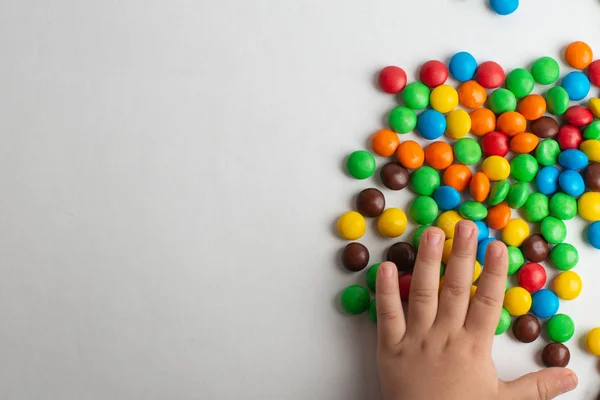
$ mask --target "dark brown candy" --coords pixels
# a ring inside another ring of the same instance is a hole
[[[416,253],[415,249],[411,243],[405,242],[398,242],[393,245],[388,249],[387,256],[387,260],[393,262],[396,266],[400,272],[411,272],[415,266]]]
[[[376,217],[380,215],[385,208],[385,198],[382,192],[377,189],[373,188],[369,188],[361,191],[358,195],[356,201],[356,205],[358,212],[367,217]]]
[[[355,272],[359,271],[363,269],[368,265],[369,259],[369,252],[367,248],[363,245],[356,242],[348,244],[343,250],[341,256],[343,265],[347,270]]]
[[[549,246],[548,242],[544,239],[542,235],[535,234],[531,236],[523,243],[522,248],[524,256],[530,261],[538,263],[546,260],[548,256],[549,252]]]
[[[587,187],[591,190],[596,192],[600,192],[600,163],[592,162],[587,167],[585,171],[585,180]]]
[[[517,318],[513,324],[513,333],[517,340],[524,343],[530,343],[534,341],[539,337],[541,330],[540,324],[538,320],[535,316],[529,314],[525,314]]]
[[[542,356],[542,361],[546,367],[566,367],[570,360],[570,352],[568,348],[564,345],[560,343],[550,343],[543,349]]]
[[[394,162],[389,162],[383,166],[380,172],[380,176],[383,183],[386,187],[392,190],[399,190],[403,189],[408,185],[410,176],[408,170],[398,163]]]
[[[557,121],[552,118],[547,116],[544,116],[536,120],[531,123],[530,127],[530,131],[540,138],[551,138],[557,135],[559,128]]]

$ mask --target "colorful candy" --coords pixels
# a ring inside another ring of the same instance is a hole
[[[600,121],[597,120],[592,122],[584,129],[583,135],[584,139],[589,140],[596,140],[600,139]]]
[[[438,206],[434,199],[428,196],[419,196],[414,199],[409,208],[409,215],[413,221],[419,224],[430,224],[437,218],[438,214]]]
[[[537,263],[532,262],[524,264],[519,271],[518,277],[519,285],[530,293],[534,293],[540,290],[545,285],[547,277],[546,272],[543,266]],[[539,317],[541,316],[535,314]]]
[[[371,137],[371,144],[374,152],[379,155],[383,157],[389,157],[395,154],[400,144],[400,141],[397,134],[390,130],[386,129],[382,129],[377,132]]]
[[[442,213],[437,219],[436,226],[440,228],[444,232],[446,239],[452,239],[454,236],[454,232],[456,224],[463,219],[458,212],[453,210],[449,210]]]
[[[596,192],[587,192],[582,195],[578,200],[578,205],[579,215],[584,219],[591,222],[600,221],[600,193]]]
[[[472,173],[470,169],[464,165],[460,164],[453,164],[446,169],[443,174],[443,179],[444,185],[450,186],[461,192],[465,191],[469,186],[472,175]]]
[[[565,51],[565,58],[568,64],[572,67],[576,69],[584,69],[589,66],[592,62],[593,58],[593,54],[592,50],[588,44],[579,40],[568,45]]]
[[[475,201],[468,201],[463,203],[459,207],[459,212],[462,217],[473,221],[482,220],[486,218],[488,213],[487,208],[479,202]]]
[[[355,211],[350,211],[343,214],[338,220],[337,224],[337,228],[339,233],[344,239],[349,240],[356,240],[363,236],[366,230],[366,221],[364,217],[359,213]]]
[[[531,122],[530,128],[531,132],[540,138],[544,139],[547,138],[551,138],[557,135],[559,128],[558,124],[554,118],[543,116],[536,120]]]
[[[443,185],[436,188],[432,196],[436,202],[440,210],[445,211],[454,209],[458,207],[461,200],[460,194],[454,187]]]
[[[532,300],[531,295],[528,291],[521,287],[514,287],[507,290],[505,294],[504,302],[503,306],[511,315],[516,316],[520,316],[526,314],[530,309],[532,304]]]
[[[518,110],[526,119],[531,121],[536,120],[542,117],[546,110],[546,102],[544,98],[540,95],[536,94],[530,94],[520,100],[518,106]]]
[[[559,300],[556,294],[550,290],[546,289],[542,289],[532,294],[532,305],[531,310],[534,315],[539,318],[549,318],[556,314],[559,308]]]
[[[446,135],[450,138],[456,140],[460,139],[467,135],[471,129],[471,119],[468,113],[461,109],[457,109],[450,112],[446,117]]]
[[[430,97],[430,103],[432,108],[437,111],[444,114],[449,112],[456,108],[459,102],[458,95],[457,91],[452,86],[448,85],[441,85],[436,87],[432,91]]]
[[[478,240],[477,238],[478,243],[485,239],[489,237],[489,230],[487,225],[482,221],[474,221],[475,224],[477,228],[478,236]],[[488,215],[489,217],[489,213],[488,211]]]
[[[424,161],[424,153],[423,149],[417,142],[413,141],[405,141],[400,144],[397,151],[397,157],[400,164],[406,168],[411,169],[416,169],[422,166]]]
[[[588,67],[587,75],[593,85],[600,87],[600,60],[594,60]]]
[[[405,302],[409,300],[410,289],[412,280],[412,275],[411,273],[407,273],[400,276],[398,282],[399,280],[399,288],[400,296],[401,300]]]
[[[528,198],[523,207],[523,214],[526,220],[530,222],[540,222],[549,215],[549,201],[548,197],[541,193],[532,193]]]
[[[449,64],[449,68],[450,72],[455,79],[460,82],[464,82],[473,79],[474,76],[477,69],[477,61],[470,53],[466,52],[460,52],[453,55],[450,60]]]
[[[495,333],[495,335],[500,335],[504,333],[509,329],[511,322],[511,318],[509,312],[504,308],[502,308],[499,322],[498,323]]]
[[[451,165],[454,159],[454,155],[452,147],[448,143],[440,141],[430,143],[425,151],[425,160],[427,164],[433,168],[440,170],[444,170]]]
[[[430,90],[424,83],[418,82],[413,82],[408,84],[402,92],[402,98],[406,106],[414,110],[420,110],[425,109],[429,105],[430,95]]]
[[[409,132],[415,129],[417,122],[417,116],[415,112],[411,109],[407,107],[402,106],[398,106],[391,111],[388,116],[388,123],[391,129],[397,133],[404,134]]]
[[[381,168],[380,173],[380,178],[382,182],[388,189],[396,191],[404,189],[408,185],[409,181],[410,175],[407,169],[401,165],[395,162],[388,162]]]
[[[546,241],[552,244],[562,243],[566,238],[567,231],[566,230],[566,226],[563,221],[559,219],[552,216],[548,216],[541,221],[540,227],[542,235]]]
[[[441,85],[445,83],[448,77],[448,69],[445,64],[440,61],[436,60],[432,60],[423,64],[420,70],[419,76],[421,81],[425,84],[430,87],[436,87]]]
[[[575,330],[575,326],[573,320],[568,315],[562,314],[557,314],[550,318],[546,327],[549,338],[553,341],[559,343],[563,343],[571,339],[573,335]]]
[[[490,6],[497,14],[505,16],[511,14],[516,11],[519,5],[519,0],[490,0]]]
[[[368,288],[372,290],[374,293],[376,290],[376,279],[378,268],[380,267],[380,263],[379,263],[372,265],[367,271],[365,278],[366,283]]]
[[[475,164],[479,162],[482,156],[482,150],[478,142],[471,138],[460,138],[454,145],[454,153],[457,161],[465,165],[471,165]]]
[[[539,142],[539,137],[531,133],[524,132],[519,134],[518,134],[510,140],[510,149],[514,152],[520,154],[533,152],[537,146]]]
[[[569,94],[562,86],[556,86],[551,88],[547,91],[546,96],[547,108],[548,112],[554,115],[563,115],[566,111],[568,107],[570,99],[569,98]]]
[[[532,76],[537,83],[544,85],[548,85],[553,83],[557,81],[559,77],[560,73],[560,68],[558,62],[554,58],[550,57],[541,57],[532,64],[531,71]]]
[[[500,203],[489,208],[487,217],[486,221],[489,227],[496,230],[500,230],[506,227],[510,219],[511,215],[511,211],[510,207],[506,204]]]
[[[573,245],[566,243],[560,243],[552,248],[550,252],[550,261],[556,269],[563,271],[567,271],[575,267],[579,260],[579,255],[577,249]]]
[[[534,78],[531,73],[527,70],[523,68],[517,68],[512,71],[506,76],[506,80],[505,84],[507,89],[511,91],[515,96],[516,98],[520,98],[524,97],[528,95],[533,91],[535,84]]]
[[[499,156],[490,156],[484,160],[481,166],[482,172],[488,177],[490,181],[498,181],[507,179],[511,173],[511,166],[508,161],[504,158]]]
[[[586,348],[592,355],[600,357],[600,328],[593,328],[586,336]]]
[[[416,129],[423,138],[430,140],[434,140],[438,138],[443,135],[446,129],[447,124],[446,119],[442,113],[436,110],[428,109],[423,112],[418,116]]]
[[[539,166],[537,160],[532,155],[528,154],[519,154],[512,159],[510,163],[510,174],[515,180],[523,182],[531,182],[535,177],[538,171]]]
[[[477,69],[475,75],[477,80],[484,88],[488,89],[492,89],[497,88],[501,86],[505,78],[504,70],[498,63],[491,61],[487,61],[480,64]]]
[[[470,113],[471,121],[471,132],[478,136],[482,136],[494,130],[496,126],[496,116],[490,109],[486,108],[479,108],[474,110]]]
[[[528,224],[523,220],[519,218],[511,219],[502,230],[502,238],[503,242],[510,246],[519,247],[529,237],[530,231]]]
[[[507,246],[508,254],[508,275],[514,275],[522,267],[525,262],[524,255],[518,247],[511,246]]]
[[[591,112],[588,108],[581,106],[572,106],[567,109],[564,115],[565,120],[570,124],[576,127],[581,127],[585,126],[589,124],[593,121],[593,116]]]
[[[560,298],[564,300],[572,300],[578,297],[582,290],[582,281],[579,275],[572,271],[566,271],[561,273],[554,279],[553,284],[553,290],[556,295]]]
[[[459,103],[464,107],[474,109],[480,107],[484,105],[487,98],[487,93],[486,89],[482,87],[479,83],[473,80],[470,80],[465,82],[460,85],[458,91],[459,99]]]
[[[577,213],[577,203],[576,199],[569,195],[564,193],[559,192],[553,195],[549,203],[549,208],[552,215],[562,220],[568,220],[573,218]]]
[[[578,149],[583,140],[583,137],[580,130],[576,127],[571,125],[565,125],[560,128],[556,138],[560,147],[560,149],[564,150],[571,149]]]
[[[406,85],[407,79],[406,73],[402,68],[395,66],[387,66],[381,70],[378,76],[378,82],[381,89],[387,93],[394,94],[398,93],[403,90]]]
[[[525,182],[517,182],[512,185],[506,198],[506,201],[510,208],[517,209],[521,208],[524,205],[530,194],[529,185]]]
[[[513,136],[525,132],[526,127],[527,123],[526,119],[520,113],[513,111],[509,111],[500,115],[497,120],[497,127],[499,131],[509,136]]]
[[[405,232],[407,225],[407,218],[405,214],[401,209],[395,208],[388,208],[379,216],[378,221],[378,228],[380,232],[383,236],[390,237],[392,238],[401,236]]]
[[[488,199],[488,203],[493,206],[498,204],[505,200],[510,190],[510,183],[506,180],[501,180],[493,185],[490,190],[489,198]]]
[[[479,263],[483,265],[485,261],[486,251],[487,253],[487,248],[491,242],[495,241],[497,239],[493,238],[488,238],[483,240],[478,244],[476,258]]]
[[[490,182],[486,175],[481,172],[477,172],[472,178],[469,187],[471,195],[475,201],[479,202],[483,202],[487,197],[489,193],[490,189]]]
[[[481,148],[483,153],[487,156],[497,156],[504,157],[508,154],[509,148],[509,138],[504,133],[496,132],[490,132],[484,136],[481,142]]]
[[[357,196],[356,199],[356,208],[359,213],[366,217],[377,217],[384,211],[385,207],[385,198],[383,194],[380,190],[373,188],[363,189]]]
[[[578,101],[584,99],[588,94],[590,90],[590,81],[584,73],[578,71],[574,71],[567,74],[563,79],[561,85],[566,91],[569,95],[569,99],[573,101]]]
[[[343,290],[340,296],[340,301],[342,309],[346,312],[350,314],[355,315],[361,314],[368,310],[371,301],[371,297],[367,289],[362,286],[358,285],[351,285]]]
[[[348,270],[354,272],[360,271],[365,268],[368,264],[369,260],[369,252],[367,248],[363,245],[357,242],[353,242],[345,246],[341,253],[341,257],[342,265]]]
[[[558,142],[552,139],[546,139],[541,142],[537,147],[535,151],[535,155],[536,159],[540,165],[547,166],[553,166],[557,161],[558,156],[561,150]]]
[[[559,186],[565,193],[574,197],[578,197],[583,194],[585,189],[585,185],[581,174],[576,171],[570,170],[563,170],[559,176]]]
[[[524,255],[528,260],[535,263],[539,263],[545,261],[549,254],[550,250],[548,242],[542,236],[538,234],[533,234],[523,243],[522,247]]]
[[[377,324],[377,313],[376,300],[374,299],[372,300],[369,306],[368,313],[368,317],[371,322],[375,324]]]
[[[588,241],[594,248],[599,249],[600,249],[600,221],[595,221],[597,222],[594,222],[588,227],[586,237]]]
[[[498,88],[492,92],[488,99],[488,107],[496,114],[500,114],[505,112],[514,111],[517,106],[517,101],[516,97],[512,92],[507,89],[503,88]]]
[[[348,156],[346,163],[346,167],[349,174],[353,177],[357,179],[365,179],[371,176],[375,172],[376,166],[376,162],[374,157],[368,152],[364,150],[357,150],[352,153]]]

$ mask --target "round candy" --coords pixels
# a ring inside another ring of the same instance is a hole
[[[586,339],[586,348],[592,355],[600,357],[600,328],[594,328],[587,334]]]
[[[566,122],[576,127],[580,127],[585,126],[589,124],[593,121],[593,116],[590,110],[583,106],[579,106],[575,105],[568,108],[564,115]]]
[[[434,169],[428,166],[424,166],[419,168],[413,172],[410,178],[410,182],[413,189],[417,194],[428,196],[432,195],[436,188],[440,186],[440,176],[438,172]]]
[[[561,272],[554,280],[553,285],[553,290],[556,295],[560,298],[564,300],[572,300],[578,297],[582,290],[582,281],[579,275],[572,271]]]
[[[376,162],[374,157],[369,152],[362,150],[357,150],[350,154],[351,155],[347,158],[346,165],[348,171],[351,176],[357,179],[365,179],[369,177],[374,173],[376,166]]]
[[[481,172],[477,172],[472,178],[469,186],[471,195],[475,201],[479,202],[483,202],[487,197],[489,193],[490,189],[490,182],[486,175]]]
[[[432,167],[441,171],[451,165],[454,159],[454,156],[452,148],[448,143],[440,141],[430,143],[425,151],[425,161]]]
[[[338,219],[337,223],[337,227],[338,231],[343,238],[349,240],[356,240],[363,236],[366,230],[366,220],[362,215],[355,211],[349,211],[344,214]]]
[[[413,201],[410,206],[409,210],[409,214],[412,220],[419,224],[430,224],[437,218],[438,214],[438,206],[434,199],[428,196],[417,196]]]
[[[513,136],[525,131],[527,123],[526,119],[519,113],[514,111],[509,111],[500,115],[497,120],[497,127],[499,131],[509,136]]]
[[[585,185],[581,174],[576,171],[570,170],[563,170],[559,176],[559,186],[565,193],[574,197],[578,197],[583,193],[585,189]]]
[[[558,193],[554,194],[550,200],[549,207],[551,214],[556,217],[562,220],[568,220],[573,218],[577,213],[577,201],[573,197],[568,195],[564,193]]]
[[[588,241],[591,245],[597,249],[600,249],[600,221],[596,221],[598,222],[594,222],[588,227],[586,236]]]
[[[490,89],[497,88],[501,86],[505,78],[504,70],[500,65],[495,62],[491,61],[486,61],[479,65],[476,71],[476,80],[485,88]]]
[[[589,66],[592,62],[593,58],[593,54],[592,50],[588,44],[584,42],[580,41],[575,41],[568,45],[565,51],[565,58],[568,64],[572,67],[578,69],[584,69]]]
[[[550,114],[557,115],[561,115],[565,113],[568,107],[570,101],[568,92],[564,88],[560,86],[555,86],[548,90],[546,94],[547,109]]]
[[[383,211],[385,207],[385,198],[382,192],[377,189],[373,188],[369,188],[361,191],[358,195],[356,199],[356,208],[363,216],[370,217],[376,217],[380,215]]]
[[[486,207],[482,204],[476,201],[468,201],[463,203],[459,207],[459,212],[462,217],[473,221],[482,220],[486,218],[488,213]]]
[[[474,267],[474,271],[472,281],[472,283],[475,283],[480,276],[482,272],[482,267],[480,263],[476,261]]]
[[[406,229],[407,223],[407,219],[405,213],[401,209],[395,208],[388,208],[379,216],[378,221],[378,227],[381,234],[387,237],[397,237],[403,234]]]
[[[471,130],[474,135],[482,136],[494,130],[496,125],[496,116],[492,111],[487,108],[479,108],[474,110],[470,113],[471,121]]]
[[[436,188],[432,196],[438,206],[440,210],[445,211],[454,209],[459,206],[461,200],[460,193],[454,188],[450,186],[441,186]]]
[[[469,114],[465,111],[461,109],[457,109],[450,112],[446,117],[446,135],[452,139],[457,140],[464,137],[470,132],[471,128],[471,120]]]
[[[395,132],[387,129],[382,129],[377,132],[371,137],[371,144],[374,152],[379,155],[383,157],[389,157],[395,154],[400,143],[398,136]]]
[[[400,190],[405,188],[408,184],[410,176],[408,170],[401,165],[394,162],[390,162],[385,164],[382,168],[380,172],[380,178],[383,184],[388,188],[392,190]]]
[[[543,364],[547,367],[559,367],[563,368],[567,366],[570,360],[570,353],[567,347],[560,343],[550,343],[543,349],[542,354],[542,360]]]
[[[495,241],[497,239],[492,238],[488,238],[483,240],[478,244],[478,245],[476,258],[479,263],[483,265],[484,263],[487,250],[487,248],[491,242]]]
[[[419,168],[423,164],[424,160],[424,150],[417,142],[413,141],[405,141],[398,146],[397,157],[401,165],[406,168],[413,169]]]
[[[415,129],[417,122],[417,117],[415,111],[407,107],[402,106],[398,106],[392,110],[389,114],[388,119],[388,123],[391,129],[397,133],[404,134],[409,132]]]
[[[433,140],[438,138],[443,135],[446,129],[446,120],[443,114],[435,110],[428,109],[423,112],[418,116],[417,121],[417,130],[422,137],[429,140]]]
[[[512,71],[506,76],[506,80],[505,84],[506,88],[514,94],[516,98],[520,98],[524,97],[528,95],[533,91],[535,84],[534,78],[530,72],[523,68],[517,68]]]
[[[370,304],[368,311],[368,317],[371,322],[375,324],[377,324],[377,317],[376,300],[374,299]]]
[[[507,290],[505,294],[504,303],[504,307],[511,315],[516,316],[520,316],[526,314],[530,310],[532,302],[531,294],[528,291],[521,287],[514,287]]]
[[[395,66],[387,66],[381,70],[378,76],[378,82],[381,89],[387,93],[391,94],[395,94],[400,92],[405,86],[407,81],[407,77],[405,72],[402,68]]]
[[[531,182],[535,177],[538,171],[539,166],[537,160],[532,155],[528,154],[520,154],[515,156],[510,163],[510,174],[515,180],[523,182]]]
[[[592,113],[596,118],[600,118],[600,99],[598,98],[591,98],[588,103],[588,107]]]
[[[448,263],[450,256],[453,244],[453,239],[447,239],[444,243],[442,255],[442,263]],[[440,287],[442,286],[441,283],[443,282],[440,282]]]
[[[477,228],[478,236],[478,240],[477,238],[478,243],[485,239],[489,238],[489,230],[487,225],[482,221],[476,221],[474,222]]]
[[[532,262],[537,263],[545,261],[548,256],[550,250],[548,242],[542,236],[538,234],[534,234],[529,237],[523,244],[523,252],[526,258]]]
[[[502,238],[503,242],[510,246],[519,247],[528,238],[530,234],[530,230],[528,224],[523,220],[519,218],[509,220],[507,224],[502,231]]]
[[[489,196],[488,203],[493,206],[498,204],[505,200],[510,190],[510,185],[507,180],[503,180],[498,182],[491,187]]]
[[[600,121],[597,120],[592,122],[584,129],[583,135],[584,139],[592,140],[596,140],[600,139]]]
[[[440,61],[436,60],[432,60],[425,63],[421,66],[420,73],[420,80],[425,84],[430,87],[436,87],[441,85],[447,81],[448,75],[448,70],[445,64]]]
[[[452,187],[461,192],[465,191],[469,186],[472,175],[472,173],[470,169],[464,165],[460,164],[453,164],[446,169],[443,174],[443,180],[444,184]]]
[[[578,71],[574,71],[567,74],[563,79],[561,85],[567,92],[570,100],[577,101],[584,99],[588,94],[590,90],[590,81],[584,73]]]
[[[563,221],[557,218],[550,216],[548,216],[541,221],[540,229],[543,236],[549,243],[556,244],[563,242],[566,238],[567,231],[566,230],[566,226]]]
[[[518,110],[526,119],[531,121],[536,120],[542,117],[546,110],[546,104],[545,100],[541,95],[535,94],[530,94],[520,100],[518,106]]]
[[[563,271],[567,271],[571,269],[576,266],[579,260],[579,255],[577,249],[573,245],[566,243],[561,243],[552,248],[550,252],[550,262],[559,270]]]
[[[500,335],[506,332],[510,326],[511,323],[511,319],[510,315],[506,309],[502,308],[499,322],[498,323],[495,333],[495,335]]]
[[[541,57],[533,63],[531,69],[531,73],[533,77],[536,82],[544,85],[548,85],[553,83],[559,78],[560,72],[560,68],[558,62],[554,58],[550,57]]]
[[[504,133],[496,132],[490,132],[484,136],[481,142],[481,146],[483,154],[487,156],[497,156],[504,157],[508,154],[509,148],[509,141],[508,137]]]
[[[477,69],[477,61],[470,53],[466,52],[458,52],[451,57],[449,64],[449,68],[450,72],[455,79],[460,82],[464,82],[473,79],[474,76]]]
[[[558,312],[559,306],[559,300],[556,294],[550,290],[546,289],[542,289],[532,294],[532,306],[531,310],[533,314],[539,318],[550,318]]]
[[[447,113],[455,109],[459,102],[458,95],[457,91],[452,86],[448,85],[441,85],[433,89],[430,96],[430,104],[433,109],[441,113]]]
[[[516,11],[519,5],[519,0],[490,0],[490,6],[497,14],[502,15],[507,15],[511,14]]]
[[[535,155],[536,159],[540,165],[547,166],[553,166],[557,161],[558,156],[560,152],[560,147],[557,141],[551,139],[547,139],[540,142],[535,151]]]
[[[533,151],[537,146],[539,142],[539,139],[535,134],[523,132],[513,137],[510,142],[510,148],[513,152],[521,154],[525,153],[529,153]]]
[[[598,221],[600,220],[600,193],[596,192],[587,192],[582,195],[578,200],[578,208],[580,216],[584,219],[591,222]]]
[[[510,207],[506,204],[500,203],[489,208],[487,217],[486,221],[490,228],[497,230],[500,230],[506,227],[511,216],[511,211]]]
[[[600,87],[600,60],[594,60],[588,67],[587,75],[593,85]]]
[[[420,240],[423,233],[426,229],[430,227],[430,225],[422,225],[413,233],[412,240],[412,244],[417,250],[420,244]]]
[[[512,275],[519,271],[519,269],[524,265],[525,261],[523,254],[519,248],[512,246],[507,246],[508,254],[508,275]]]
[[[402,92],[402,98],[406,106],[414,110],[420,110],[425,109],[429,105],[430,95],[430,89],[424,84],[420,82],[413,82],[408,84]]]
[[[530,222],[540,222],[549,215],[549,201],[547,196],[541,193],[532,193],[528,198],[523,208],[523,214],[525,219]]]
[[[368,288],[375,292],[376,290],[376,279],[378,268],[380,267],[380,263],[379,263],[372,265],[367,271],[365,279],[367,284]]]
[[[475,164],[480,161],[482,155],[482,151],[480,146],[478,142],[471,138],[460,138],[454,145],[454,153],[458,162],[467,165],[471,165]]]
[[[558,189],[558,180],[560,173],[559,169],[553,166],[548,166],[541,168],[536,176],[535,181],[537,187],[540,192],[546,195],[550,195],[555,193]]]
[[[340,296],[340,301],[342,309],[346,312],[353,315],[358,315],[368,310],[370,304],[371,297],[367,289],[362,286],[358,285],[351,285],[343,290]]]
[[[580,150],[585,154],[589,161],[593,161],[596,162],[600,161],[600,140],[586,140],[580,144]]]
[[[388,249],[387,254],[387,261],[393,262],[396,266],[400,272],[411,272],[414,268],[416,257],[416,252],[414,246],[407,242],[399,242],[394,244]]]
[[[541,330],[540,324],[538,320],[534,315],[526,314],[518,317],[515,321],[513,325],[513,333],[516,339],[523,343],[530,343],[534,341],[539,337]]]
[[[408,273],[404,274],[399,277],[399,287],[400,297],[402,301],[407,301],[409,300],[410,288],[412,280],[412,274]]]
[[[342,251],[341,257],[343,266],[348,270],[355,272],[359,271],[363,269],[367,266],[369,259],[369,252],[367,248],[363,245],[357,242],[353,242],[345,246],[345,247]]]
[[[563,343],[571,339],[573,335],[575,330],[575,326],[573,320],[568,315],[562,314],[557,314],[550,318],[546,327],[549,338],[554,342]]]
[[[578,149],[583,140],[583,137],[580,130],[578,128],[571,125],[565,125],[560,128],[556,138],[562,150],[571,149]]]
[[[544,116],[536,120],[531,122],[530,128],[531,132],[540,138],[551,138],[557,135],[559,128],[559,126],[555,119],[550,117]]]
[[[490,156],[484,160],[481,166],[482,172],[492,181],[498,181],[506,179],[510,176],[511,170],[511,166],[508,161],[504,158],[499,156]]]
[[[488,102],[488,107],[496,114],[502,114],[502,113],[515,110],[517,105],[517,101],[515,96],[512,92],[504,88],[500,88],[493,91],[489,97]]]
[[[480,107],[484,105],[487,98],[487,91],[480,84],[473,80],[465,82],[461,84],[458,90],[459,99],[459,103],[464,107],[474,109]]]
[[[599,193],[600,189],[600,164],[595,162],[589,164],[585,171],[585,182],[588,188]]]

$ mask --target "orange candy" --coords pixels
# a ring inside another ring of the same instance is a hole
[[[490,191],[490,182],[488,178],[485,174],[481,172],[477,172],[472,178],[469,186],[471,195],[475,201],[482,202],[486,199]]]
[[[472,173],[468,167],[464,165],[460,164],[453,164],[446,169],[443,174],[443,181],[445,185],[450,186],[460,192],[466,190],[470,183],[472,175]]]
[[[425,151],[425,160],[432,168],[440,170],[446,169],[447,167],[451,165],[454,159],[453,149],[448,143],[441,141],[437,141],[430,144]]]
[[[481,86],[477,81],[471,80],[461,84],[458,90],[459,100],[460,104],[465,107],[474,109],[483,106],[487,98],[487,94],[486,89]]]
[[[513,136],[525,131],[527,123],[524,116],[517,112],[510,111],[502,114],[498,117],[497,122],[497,127],[500,132],[504,133],[509,136]]]
[[[413,141],[406,141],[401,143],[397,151],[397,157],[401,165],[409,169],[414,169],[418,168],[423,165],[424,159],[424,152],[421,146],[417,142]]]
[[[504,228],[507,224],[510,219],[511,215],[511,209],[508,205],[504,203],[500,203],[488,209],[488,215],[486,221],[488,226],[492,229],[499,230]]]
[[[565,54],[565,58],[568,64],[574,68],[579,69],[586,69],[593,60],[593,54],[592,50],[588,44],[584,42],[580,41],[576,41],[571,43],[566,49]]]
[[[490,109],[486,108],[479,108],[474,110],[470,113],[471,121],[471,132],[476,135],[482,136],[490,132],[494,131],[496,124],[496,116]]]
[[[386,129],[382,129],[372,135],[371,140],[371,144],[374,152],[379,155],[383,157],[389,157],[393,155],[397,150],[400,144],[400,140],[397,133],[391,130]]]
[[[520,133],[512,138],[510,142],[510,148],[513,152],[518,153],[529,153],[533,151],[537,146],[539,142],[539,137],[531,133]]]
[[[536,94],[530,94],[519,101],[517,109],[527,120],[535,120],[540,118],[545,113],[546,109],[546,102],[542,95]]]

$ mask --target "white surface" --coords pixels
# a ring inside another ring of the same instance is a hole
[[[71,0],[4,0],[0,5],[0,128],[2,139],[0,158],[0,399],[377,399],[374,329],[365,317],[351,318],[338,314],[335,295],[349,283],[362,282],[363,274],[349,275],[338,268],[335,256],[344,243],[331,233],[335,218],[350,207],[353,194],[370,183],[350,180],[341,168],[345,154],[366,145],[368,136],[382,126],[382,117],[396,103],[373,87],[375,71],[387,64],[402,65],[414,80],[417,65],[431,58],[445,59],[457,50],[469,50],[480,60],[495,59],[508,69],[525,65],[540,55],[558,56],[562,47],[574,38],[588,41],[600,53],[599,28],[600,4],[596,1],[527,0],[513,17],[499,18],[486,9],[484,1],[319,1],[139,0],[86,2]],[[571,222],[568,240],[581,248],[582,261],[577,268],[587,287],[579,300],[560,308],[574,317],[578,330],[570,344],[573,368],[580,374],[580,389],[564,399],[594,399],[599,389],[598,363],[575,343],[590,327],[600,325],[600,271],[591,258],[599,255],[581,244],[582,221]],[[506,335],[497,340],[494,353],[501,376],[509,379],[539,367],[534,357],[545,341],[522,346]],[[371,230],[364,240],[376,262],[393,240],[381,240]],[[387,193],[388,204],[407,205],[409,193]]]

